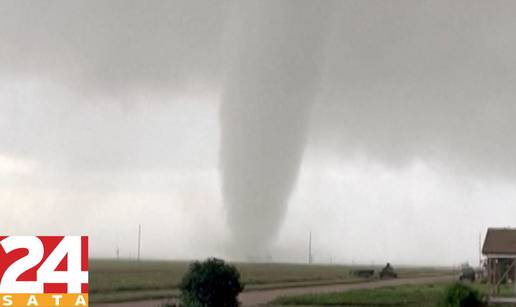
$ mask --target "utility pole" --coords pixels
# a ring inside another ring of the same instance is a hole
[[[478,245],[479,251],[478,249],[479,253],[479,269],[482,269],[482,246],[481,248],[482,241],[481,243],[482,239],[481,239],[482,237],[481,232],[479,232],[479,238]]]
[[[308,264],[311,264],[312,262],[312,253],[311,248],[312,250],[311,243],[311,230],[309,231],[309,235],[308,252]]]
[[[116,252],[116,256],[117,260],[119,260],[120,252],[119,246],[117,246]]]
[[[141,249],[141,224],[139,224],[138,231],[138,246],[137,257],[137,261],[140,261]]]

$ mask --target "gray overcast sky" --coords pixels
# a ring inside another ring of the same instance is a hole
[[[310,1],[78,1],[29,2],[31,1],[0,1],[0,202],[1,232],[9,234],[90,234],[92,257],[112,257],[118,245],[123,256],[135,256],[137,224],[143,224],[145,258],[196,258],[210,256],[235,257],[230,242],[235,226],[227,204],[221,168],[232,168],[222,156],[233,154],[220,146],[259,145],[267,156],[267,146],[300,149],[282,158],[293,167],[285,170],[295,184],[285,189],[289,202],[267,253],[278,261],[305,261],[308,228],[313,230],[315,260],[348,262],[422,264],[454,264],[478,260],[478,235],[490,226],[514,226],[516,222],[516,144],[512,139],[516,126],[516,36],[515,1],[326,1],[314,6]],[[248,80],[263,80],[309,96],[309,103],[292,99],[253,105],[239,105],[231,102],[262,88],[250,86]],[[246,130],[245,142],[229,143],[236,105],[260,130]],[[258,179],[268,181],[270,163],[257,161],[254,170]],[[299,71],[317,74],[315,80],[299,77]]]

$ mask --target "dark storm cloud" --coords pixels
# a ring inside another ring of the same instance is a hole
[[[325,88],[313,122],[314,134],[311,140],[317,144],[332,147],[344,157],[353,154],[363,154],[395,166],[406,164],[416,158],[428,159],[444,163],[448,167],[482,176],[486,174],[515,176],[516,172],[515,154],[516,150],[513,139],[516,89],[513,85],[516,80],[516,38],[510,33],[516,26],[516,22],[511,16],[516,10],[514,2],[496,1],[492,2],[472,1],[397,1],[395,5],[385,2],[354,2],[339,12],[339,25],[333,28],[330,43],[324,82]]]
[[[111,92],[126,91],[133,87],[159,90],[177,88],[190,78],[209,80],[214,79],[221,37],[228,8],[229,1],[141,1],[109,1],[58,1],[54,2],[4,1],[0,4],[0,60],[4,73],[36,75],[45,78],[51,77],[85,92],[96,91]]]
[[[206,118],[216,118],[218,98],[192,105],[171,97],[193,84],[203,84],[209,93],[224,94],[220,115],[221,140],[220,157],[229,222],[239,241],[256,237],[260,228],[266,229],[256,246],[272,241],[281,224],[292,189],[295,184],[305,144],[348,160],[355,156],[365,157],[393,168],[406,165],[415,159],[437,162],[447,171],[512,182],[516,173],[515,117],[516,39],[514,35],[516,4],[511,1],[344,1],[333,7],[331,14],[322,13],[329,2],[293,1],[213,1],[58,1],[50,2],[4,1],[0,2],[0,80],[4,85],[0,105],[0,153],[27,156],[46,164],[51,173],[63,167],[75,175],[76,170],[94,172],[141,169],[215,167],[218,137],[215,126]],[[37,88],[33,93],[23,94],[30,88]]]
[[[332,147],[344,155],[357,152],[398,165],[411,160],[414,155],[445,160],[455,165],[462,160],[473,161],[481,171],[514,172],[513,163],[508,163],[515,152],[511,139],[516,61],[516,42],[511,30],[516,27],[514,2],[507,1],[396,1],[388,3],[373,1],[347,1],[336,7],[321,61],[317,63],[322,72],[323,91],[317,94],[319,102],[313,117],[311,142]],[[218,92],[224,88],[224,73],[235,59],[228,60],[254,31],[261,31],[249,25],[240,28],[234,3],[226,1],[152,1],[143,3],[134,1],[75,1],[51,2],[3,1],[0,5],[0,62],[3,80],[15,79],[52,80],[76,95],[90,97],[89,104],[99,101],[98,97],[114,95],[116,101],[130,101],[134,91],[141,90],[159,94],[182,90],[186,82],[210,84]],[[12,111],[7,117],[14,122],[29,111]],[[313,24],[309,22],[297,26],[300,33],[313,29]],[[70,97],[66,103],[54,102],[59,110],[76,101]],[[298,48],[293,41],[284,41],[292,45],[277,46],[289,50]],[[274,13],[273,2],[260,2]],[[252,2],[240,2],[243,7],[257,5]],[[271,37],[262,41],[274,44]],[[295,8],[303,5],[289,2]],[[48,114],[48,108],[43,108],[42,113]],[[261,46],[247,46],[259,50]]]
[[[1,136],[0,151],[42,160],[42,164],[56,171],[61,169],[93,171],[172,167],[186,163],[177,163],[177,157],[182,156],[195,161],[187,165],[204,165],[195,160],[207,161],[198,143],[211,123],[209,116],[216,106],[210,101],[207,106],[205,94],[212,95],[211,87],[219,81],[219,48],[229,3],[225,1],[115,1],[60,1],[52,2],[4,1],[0,5],[0,78],[5,85],[0,118]],[[191,87],[197,88],[192,98],[182,97]],[[186,138],[179,134],[185,129],[197,136]],[[215,139],[207,144],[216,145]],[[186,154],[188,150],[196,152]]]

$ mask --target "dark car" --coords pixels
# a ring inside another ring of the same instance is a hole
[[[476,278],[476,274],[475,270],[471,267],[463,267],[462,269],[462,273],[460,276],[460,281],[464,281],[468,280],[472,282],[474,282]]]
[[[353,270],[349,273],[352,275],[357,277],[366,278],[371,278],[375,273],[375,271],[371,269],[361,269],[357,270]]]

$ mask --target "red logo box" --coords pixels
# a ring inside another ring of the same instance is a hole
[[[88,236],[0,236],[0,306],[88,306]]]

